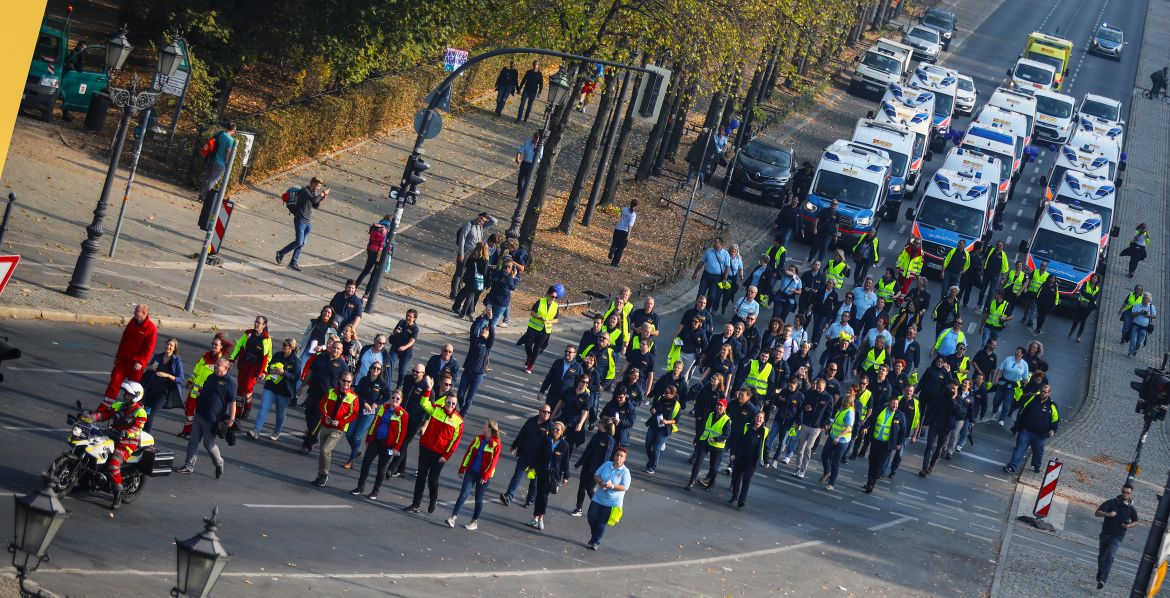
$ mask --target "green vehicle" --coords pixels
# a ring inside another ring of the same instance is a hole
[[[70,53],[68,49],[71,30],[71,19],[68,13],[64,19],[46,16],[42,23],[21,102],[21,108],[36,111],[43,121],[51,120],[56,101],[60,98],[63,112],[88,112],[92,96],[106,89],[109,82],[104,49],[101,45],[89,46],[78,53]]]

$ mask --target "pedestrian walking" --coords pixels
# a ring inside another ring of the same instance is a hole
[[[994,297],[994,292],[1003,288],[1004,277],[1012,270],[1005,250],[1003,241],[997,241],[994,246],[988,248],[982,261],[981,279],[976,311],[986,307]],[[967,307],[967,295],[963,294],[963,306]]]
[[[384,372],[388,380],[398,388],[403,387],[406,371],[410,366],[414,348],[420,332],[417,323],[418,312],[414,309],[408,309],[403,319],[397,322],[387,341],[389,353]]]
[[[425,413],[430,416],[419,443],[419,457],[412,503],[402,510],[411,513],[419,513],[425,487],[428,491],[428,513],[433,513],[437,507],[438,497],[438,481],[443,467],[457,449],[463,432],[464,420],[456,411],[458,397],[450,397],[440,406],[433,405],[430,398],[430,391],[425,391],[419,403]]]
[[[474,219],[466,221],[456,232],[456,245],[455,268],[452,277],[449,299],[455,300],[464,277],[465,259],[474,252],[479,244],[486,243],[485,229],[496,225],[496,219],[481,211]]]
[[[1088,281],[1082,285],[1078,293],[1076,308],[1072,324],[1068,333],[1068,337],[1072,337],[1076,331],[1076,342],[1080,343],[1086,323],[1093,311],[1097,310],[1101,291],[1100,275],[1094,272]]]
[[[386,243],[388,228],[387,223],[393,222],[393,214],[387,214],[378,222],[373,224],[369,227],[366,248],[366,261],[356,280],[356,286],[360,287],[366,276],[371,274],[378,263],[383,250],[388,250]],[[368,298],[368,289],[362,298]]]
[[[1133,486],[1127,482],[1123,486],[1119,495],[1102,503],[1094,513],[1095,517],[1103,518],[1101,531],[1099,537],[1099,545],[1098,566],[1096,576],[1097,588],[1102,590],[1107,581],[1117,551],[1124,540],[1126,532],[1136,526],[1139,521],[1137,512],[1132,503]]]
[[[814,173],[814,167],[812,163],[808,161],[803,161],[801,167],[793,176],[792,189],[793,202],[795,206],[798,206],[807,199],[807,196],[810,189]],[[797,232],[795,228],[789,232]],[[787,239],[784,244],[787,245]]]
[[[899,254],[896,261],[896,265],[898,272],[898,292],[904,295],[909,293],[911,284],[921,274],[924,261],[924,256],[919,238],[913,236]]]
[[[527,508],[535,496],[535,485],[534,478],[529,478],[527,474],[546,438],[546,430],[551,424],[552,407],[548,405],[542,405],[535,416],[528,418],[511,444],[509,453],[517,458],[513,474],[506,491],[499,496],[500,503],[506,506],[510,505],[522,481],[528,481],[528,489],[523,508]]]
[[[583,507],[586,496],[592,499],[595,494],[597,483],[594,474],[605,463],[610,461],[618,446],[615,436],[615,427],[613,418],[602,417],[599,422],[596,431],[574,465],[575,468],[580,469],[575,508],[569,515],[576,517],[583,516]]]
[[[267,327],[268,319],[264,316],[256,316],[253,329],[246,330],[237,342],[229,358],[237,367],[237,401],[239,405],[238,415],[240,420],[247,420],[252,408],[254,387],[258,382],[262,382],[267,375],[269,363],[272,357],[272,344]]]
[[[412,375],[406,378],[401,388],[403,399],[403,407],[409,417],[406,428],[406,432],[402,447],[398,455],[394,457],[389,470],[393,477],[403,477],[410,446],[418,432],[429,419],[429,415],[422,407],[423,394],[432,391],[445,393],[449,392],[451,379],[447,377],[433,379],[426,375],[425,366],[421,363],[412,365]]]
[[[1041,288],[1051,275],[1047,268],[1048,262],[1041,260],[1037,268],[1030,273],[1028,282],[1023,293],[1019,295],[1020,302],[1025,309],[1023,324],[1028,327],[1033,327],[1037,315],[1038,305],[1037,299]]]
[[[135,306],[134,315],[124,329],[114,359],[109,381],[104,393],[102,405],[109,407],[119,395],[123,381],[141,382],[145,369],[153,354],[157,339],[157,328],[154,322],[150,319],[148,306],[144,302]]]
[[[1039,391],[1026,394],[1019,399],[1020,404],[1019,415],[1012,430],[1016,435],[1016,442],[1011,459],[1003,468],[1006,473],[1015,474],[1023,459],[1026,451],[1031,450],[1031,461],[1034,472],[1039,472],[1043,464],[1043,458],[1046,442],[1055,435],[1059,425],[1059,412],[1051,397],[1051,387],[1047,384],[1043,384]]]
[[[207,161],[207,170],[202,184],[200,198],[204,200],[213,187],[219,184],[226,171],[228,157],[236,143],[234,136],[236,132],[236,125],[234,121],[227,121],[222,129],[211,137],[205,144],[201,153]]]
[[[215,466],[215,479],[221,478],[224,472],[224,460],[216,443],[217,432],[234,425],[236,416],[235,382],[229,375],[230,361],[223,357],[216,359],[213,372],[207,376],[199,392],[196,402],[193,424],[187,446],[184,465],[175,471],[181,474],[193,474],[197,450],[201,444],[212,459]]]
[[[493,329],[504,326],[505,317],[509,309],[512,293],[518,286],[520,280],[518,264],[509,256],[505,256],[498,268],[494,268],[489,271],[487,294],[484,298],[483,303],[485,307],[490,307],[492,315],[490,324]]]
[[[1026,350],[1022,347],[1016,347],[1013,356],[1001,361],[995,372],[993,383],[996,389],[992,407],[992,415],[994,419],[998,411],[999,426],[1003,426],[1019,395],[1022,391],[1023,384],[1029,379],[1031,369],[1026,358]]]
[[[317,428],[312,432],[319,435],[321,444],[320,449],[317,474],[311,484],[318,487],[324,487],[327,483],[334,449],[345,436],[351,423],[358,417],[359,409],[357,396],[353,391],[353,374],[346,371],[340,376],[337,386],[331,388],[318,404],[318,415]]]
[[[524,346],[526,357],[525,366],[526,373],[531,374],[535,361],[547,346],[552,331],[552,327],[557,321],[558,306],[557,299],[561,297],[560,284],[548,288],[545,295],[536,301],[530,309],[531,314],[526,332],[517,340],[516,344]]]
[[[853,281],[855,286],[860,286],[867,278],[869,269],[880,261],[879,240],[876,228],[863,234],[853,246],[852,251],[855,262]]]
[[[406,430],[409,423],[409,416],[402,406],[403,393],[396,389],[390,396],[389,402],[378,406],[370,426],[364,430],[366,445],[366,451],[363,457],[356,488],[349,493],[358,497],[365,493],[365,482],[376,457],[377,467],[372,491],[367,497],[371,500],[377,501],[381,486],[387,475],[389,465],[401,452],[406,436]]]
[[[296,355],[297,345],[295,339],[287,338],[282,343],[281,352],[275,355],[269,363],[261,396],[261,402],[253,430],[248,432],[249,439],[257,439],[262,433],[270,410],[275,407],[275,418],[272,433],[268,438],[276,442],[281,436],[288,406],[296,392],[299,367],[299,360]]]
[[[608,257],[613,267],[619,267],[629,240],[629,236],[636,221],[637,216],[636,211],[638,204],[637,199],[632,199],[629,205],[621,210],[618,220],[613,231]]]
[[[728,402],[721,398],[716,401],[713,411],[707,415],[700,435],[694,442],[696,449],[695,457],[689,481],[684,489],[691,490],[697,481],[706,489],[710,489],[716,478],[718,466],[721,460],[722,454],[731,431],[730,417],[726,413]],[[709,466],[707,475],[703,480],[699,480],[699,472],[702,467],[704,458],[709,456]]]
[[[189,438],[192,430],[198,398],[205,380],[214,372],[215,364],[220,357],[225,357],[230,351],[231,344],[223,333],[219,331],[213,338],[210,345],[210,350],[204,353],[194,364],[191,375],[186,380],[187,395],[184,405],[185,424],[182,431],[177,435],[181,438]]]
[[[311,358],[305,370],[301,388],[305,395],[304,407],[306,419],[306,431],[301,450],[305,454],[310,454],[318,439],[319,425],[321,419],[321,403],[339,384],[343,374],[348,375],[352,385],[352,376],[349,372],[348,365],[342,357],[343,347],[339,340],[335,340],[328,347],[328,351],[319,353]]]
[[[477,244],[473,250],[465,259],[462,280],[462,285],[456,296],[452,310],[458,318],[466,317],[470,319],[475,310],[480,295],[486,288],[488,270],[490,266],[488,262],[489,256],[486,244],[481,242]]]
[[[465,416],[470,409],[486,372],[490,369],[489,362],[489,356],[495,340],[495,331],[490,322],[492,316],[490,306],[477,321],[477,326],[473,326],[470,334],[468,351],[464,359],[457,393],[460,400],[458,407],[461,415]]]
[[[746,425],[732,446],[731,496],[728,503],[742,509],[745,505],[749,489],[756,470],[760,466],[768,468],[766,457],[769,429],[765,425],[767,415],[763,410],[755,413],[752,423]]]
[[[1139,263],[1147,257],[1147,248],[1150,242],[1150,235],[1146,223],[1140,223],[1137,227],[1129,245],[1119,253],[1120,255],[1129,257],[1127,276],[1132,278]]]
[[[699,280],[698,295],[707,296],[707,305],[712,312],[718,309],[720,292],[719,284],[727,281],[730,269],[730,254],[724,247],[724,241],[720,236],[712,240],[712,245],[705,250],[695,267],[691,279]],[[701,270],[702,277],[698,278]]]
[[[830,205],[818,211],[809,231],[812,237],[809,253],[806,261],[823,261],[827,258],[831,243],[838,236],[837,223],[837,210],[839,203],[837,199],[832,199]]]
[[[451,516],[446,521],[447,527],[454,527],[468,496],[474,491],[474,508],[471,521],[464,527],[472,532],[478,528],[478,520],[482,512],[485,495],[489,482],[493,478],[501,451],[502,437],[497,420],[489,419],[484,424],[482,433],[474,439],[467,449],[458,473],[463,479],[461,490],[454,504]]]
[[[321,310],[319,316],[310,321],[298,344],[301,350],[300,357],[303,363],[316,354],[326,346],[329,339],[338,335],[337,329],[333,325],[333,308],[326,304]]]
[[[627,449],[619,447],[614,453],[613,458],[598,468],[594,474],[594,479],[598,488],[590,503],[588,517],[591,535],[586,547],[597,551],[603,536],[608,526],[616,525],[622,517],[624,495],[631,485],[632,476],[625,464]]]
[[[672,385],[665,388],[662,395],[655,400],[651,408],[649,417],[646,422],[647,429],[645,442],[647,458],[646,473],[651,475],[655,473],[660,458],[671,435],[678,430],[677,419],[681,406],[677,387]]]
[[[548,431],[546,440],[537,454],[537,459],[532,466],[535,471],[536,481],[536,494],[532,521],[528,525],[539,530],[544,531],[544,518],[547,511],[548,497],[562,485],[568,484],[569,478],[570,446],[565,439],[566,425],[561,421],[555,421]]]
[[[357,282],[353,279],[347,279],[342,290],[334,294],[329,304],[333,311],[332,327],[340,331],[347,325],[352,325],[356,329],[360,323],[363,312],[363,304],[357,293]]]
[[[945,295],[951,288],[959,288],[961,280],[971,266],[971,254],[967,251],[965,241],[961,238],[956,241],[956,245],[947,252],[943,262],[943,275],[941,293]]]
[[[289,199],[294,220],[295,239],[275,253],[275,260],[277,264],[282,264],[285,255],[292,253],[288,268],[297,271],[303,271],[298,262],[312,229],[312,211],[320,207],[330,192],[321,179],[313,177],[308,185],[297,190],[295,196]]]
[[[800,479],[805,477],[808,463],[811,457],[820,434],[830,426],[833,401],[832,395],[826,392],[827,383],[825,377],[818,377],[812,384],[810,388],[803,392],[804,398],[798,418],[798,422],[801,427],[796,447],[796,463],[792,475]]]
[[[521,96],[516,118],[516,122],[524,121],[527,122],[534,102],[543,90],[544,78],[538,61],[533,61],[532,66],[525,74],[519,85],[518,91]]]
[[[375,362],[370,367],[365,376],[358,378],[358,383],[352,387],[357,399],[355,418],[346,431],[346,438],[351,448],[349,455],[343,467],[345,469],[352,469],[358,456],[360,456],[363,440],[366,436],[379,412],[383,410],[383,406],[391,401],[392,394],[383,374],[383,367],[381,363]]]
[[[142,378],[143,394],[142,405],[149,413],[143,427],[144,432],[150,433],[155,416],[163,409],[183,407],[181,381],[186,377],[182,359],[178,354],[179,341],[173,337],[167,340],[164,352],[155,355],[150,361]]]
[[[826,490],[832,491],[836,483],[840,467],[847,454],[857,416],[855,405],[857,391],[855,387],[847,391],[845,395],[841,400],[826,430],[828,437],[822,450],[821,457],[823,472],[821,483],[827,482]]]
[[[1144,293],[1141,302],[1130,309],[1131,330],[1129,343],[1128,358],[1134,357],[1139,349],[1145,346],[1148,336],[1154,329],[1153,322],[1157,317],[1157,310],[1149,293]]]
[[[509,98],[516,93],[519,76],[514,61],[509,61],[508,65],[502,68],[496,79],[494,88],[497,93],[495,115],[500,116]]]
[[[517,199],[522,201],[526,195],[527,186],[530,184],[535,165],[541,157],[543,146],[543,130],[537,130],[530,139],[525,141],[518,149],[514,160],[519,166],[517,177]]]
[[[924,423],[927,427],[927,439],[924,451],[922,469],[918,472],[919,477],[926,477],[933,473],[933,469],[939,458],[947,454],[947,443],[956,421],[960,419],[966,411],[966,407],[962,402],[958,384],[952,380],[947,383],[942,395],[937,397],[928,394],[924,391],[923,396],[931,396],[931,400],[924,414]]]
[[[1049,278],[1041,287],[1036,297],[1037,311],[1034,333],[1037,335],[1043,334],[1043,327],[1048,315],[1058,309],[1060,302],[1060,295],[1055,278]]]
[[[1143,285],[1139,284],[1135,286],[1133,291],[1127,295],[1121,307],[1118,311],[1119,317],[1123,324],[1121,341],[1122,345],[1130,341],[1132,327],[1132,308],[1136,305],[1140,304],[1145,293]]]
[[[908,437],[909,429],[905,416],[900,410],[900,396],[892,396],[884,409],[873,411],[871,422],[865,426],[871,431],[871,437],[867,478],[863,491],[867,493],[872,493],[876,483],[882,473],[884,465],[891,453],[901,450]]]

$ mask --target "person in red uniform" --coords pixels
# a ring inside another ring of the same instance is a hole
[[[109,383],[105,391],[103,405],[111,405],[117,397],[124,379],[140,383],[146,367],[153,354],[157,338],[157,327],[149,317],[147,304],[137,304],[134,317],[124,330],[115,357]]]
[[[107,404],[103,403],[94,414],[86,414],[97,422],[111,420],[112,436],[115,443],[115,448],[107,463],[109,472],[114,485],[114,491],[110,509],[115,510],[122,505],[123,482],[121,466],[139,446],[143,428],[149,415],[140,403],[145,391],[139,382],[127,381],[121,384],[121,400]]]
[[[392,460],[400,454],[409,422],[409,415],[401,405],[403,397],[402,390],[394,390],[389,403],[378,407],[373,421],[366,435],[366,452],[361,465],[357,487],[349,493],[360,496],[365,490],[365,484],[375,457],[378,463],[372,492],[367,496],[371,500],[377,500],[380,488],[385,479],[388,466]]]
[[[358,407],[358,399],[352,388],[354,375],[346,370],[341,375],[337,386],[331,388],[318,404],[319,421],[313,434],[319,434],[321,444],[317,477],[311,482],[314,486],[323,487],[327,484],[333,449],[344,438],[350,424],[357,417]]]
[[[272,344],[267,327],[267,317],[257,316],[254,323],[254,328],[246,331],[237,342],[229,359],[237,365],[237,400],[240,414],[239,419],[246,420],[252,406],[253,389],[256,383],[263,380],[267,372],[267,367],[272,357]]]
[[[453,394],[447,397],[444,402],[436,406],[431,402],[431,391],[424,391],[419,404],[430,417],[419,443],[420,447],[416,479],[412,503],[402,510],[411,513],[419,513],[424,489],[429,489],[428,513],[433,513],[437,505],[438,480],[443,466],[452,456],[458,447],[462,436],[464,420],[457,411],[458,397]]]

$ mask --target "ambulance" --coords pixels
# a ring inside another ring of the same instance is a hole
[[[920,65],[914,72],[909,82],[909,86],[916,89],[922,89],[934,92],[935,102],[933,110],[933,126],[932,149],[937,152],[945,149],[955,104],[955,99],[958,92],[958,82],[957,73],[949,69],[934,65]]]
[[[975,151],[987,156],[995,158],[999,164],[998,191],[997,195],[1000,201],[1006,202],[1011,195],[1014,188],[1013,182],[1014,174],[1013,165],[1016,161],[1014,136],[1008,131],[996,126],[987,126],[976,123],[971,125],[962,137],[960,148],[970,151]]]
[[[1085,94],[1081,102],[1076,111],[1076,115],[1078,119],[1085,116],[1091,116],[1124,127],[1126,122],[1121,118],[1122,108],[1121,102],[1111,98],[1094,94]]]
[[[1034,131],[1037,108],[1037,100],[1033,96],[1009,89],[1001,87],[995,90],[987,102],[987,105],[995,106],[1003,109],[1022,114],[1027,121],[1027,134],[1025,138],[1025,145],[1031,145]]]
[[[1102,230],[1110,231],[1110,236],[1103,236],[1101,242],[1104,250],[1110,237],[1119,235],[1119,227],[1113,225],[1112,218],[1116,211],[1117,189],[1113,182],[1103,177],[1096,177],[1079,171],[1071,170],[1065,172],[1058,186],[1054,202],[1097,213],[1102,218]],[[1041,201],[1036,213],[1034,224],[1040,220],[1046,207],[1051,201]]]
[[[1049,201],[1053,199],[1065,172],[1072,170],[1113,181],[1115,187],[1120,187],[1122,183],[1119,173],[1126,169],[1126,156],[1114,140],[1088,131],[1082,130],[1076,132],[1066,145],[1061,147],[1055,163],[1049,174],[1040,178],[1040,182],[1044,187],[1044,199]]]
[[[915,134],[902,125],[878,122],[870,119],[858,119],[851,141],[867,146],[885,151],[892,162],[887,198],[887,207],[885,218],[892,222],[896,222],[905,191],[910,161],[914,151]]]
[[[1014,67],[1007,70],[1011,86],[1020,92],[1031,95],[1037,90],[1058,89],[1059,85],[1056,80],[1056,70],[1050,65],[1041,62],[1020,58],[1016,63]]]
[[[994,164],[994,158],[990,158],[995,169],[981,167],[977,170],[959,171],[941,168],[933,174],[916,211],[907,209],[907,218],[912,220],[911,234],[920,239],[924,257],[924,270],[941,274],[945,256],[960,240],[970,250],[976,240],[988,241],[991,237],[991,225],[994,214],[995,181],[984,179],[983,174],[994,172],[994,176],[998,178],[998,164]]]
[[[908,193],[916,190],[924,162],[933,158],[933,152],[927,147],[932,131],[932,125],[934,101],[934,94],[930,91],[910,89],[897,84],[890,84],[887,88],[878,109],[869,115],[874,121],[896,124],[906,127],[915,134],[914,151],[910,161],[905,190]]]
[[[1026,263],[1029,268],[1037,268],[1041,262],[1046,262],[1048,271],[1056,278],[1057,288],[1063,299],[1062,303],[1068,304],[1091,275],[1103,268],[1104,254],[1102,238],[1105,234],[1101,217],[1095,212],[1052,201],[1046,206],[1030,240],[1021,241],[1020,253],[1027,253]]]
[[[1064,78],[1067,74],[1073,50],[1073,43],[1069,40],[1038,32],[1034,32],[1028,37],[1023,53],[1019,57],[1047,65],[1055,72],[1055,85],[1054,89],[1059,90]]]
[[[891,174],[892,163],[886,151],[850,141],[837,140],[825,150],[815,171],[806,202],[802,207],[801,216],[810,228],[821,209],[829,208],[833,199],[838,202],[836,217],[838,232],[844,235],[857,236],[876,229],[885,206]]]
[[[1075,109],[1075,98],[1052,91],[1037,91],[1034,95],[1036,102],[1036,123],[1034,133],[1037,140],[1058,145],[1065,143],[1072,134],[1075,121],[1073,117]]]
[[[1001,130],[1011,135],[1013,139],[1013,147],[1015,160],[1012,166],[1014,176],[1013,181],[1018,179],[1024,161],[1030,154],[1026,140],[1027,136],[1027,122],[1023,115],[994,106],[986,105],[978,112],[973,121],[977,124]]]

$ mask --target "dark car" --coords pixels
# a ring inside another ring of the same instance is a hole
[[[1093,53],[1120,61],[1123,48],[1126,44],[1122,30],[1107,24],[1102,24],[1096,30],[1090,42],[1089,51]]]
[[[925,26],[929,27],[938,31],[941,39],[943,51],[948,51],[956,29],[956,16],[951,12],[935,8],[929,8],[920,19],[920,23]]]
[[[728,193],[754,198],[758,197],[779,207],[788,201],[791,191],[791,183],[795,168],[794,150],[770,144],[757,139],[751,141],[737,154]]]

